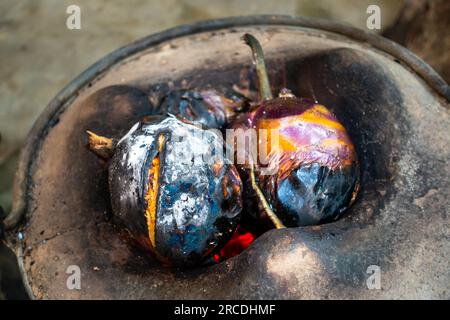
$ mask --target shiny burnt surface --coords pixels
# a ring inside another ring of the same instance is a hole
[[[267,164],[276,170],[270,170],[271,174],[264,174],[261,170],[258,176],[260,185],[268,200],[285,225],[291,227],[317,224],[331,221],[337,219],[351,204],[355,198],[358,189],[359,169],[355,148],[346,130],[333,113],[324,106],[310,99],[291,97],[279,97],[261,103],[255,110],[248,115],[242,117],[235,128],[256,129],[258,133],[258,142],[259,149],[264,148],[263,143],[267,144]],[[264,142],[260,130],[267,130],[267,140]],[[248,147],[238,141],[237,148],[243,148]],[[272,141],[270,135],[278,134],[278,139]],[[265,216],[263,212],[257,214]]]
[[[216,133],[203,130],[190,123],[183,122],[174,117],[162,117],[146,123],[137,123],[120,141],[109,168],[109,184],[113,213],[118,220],[128,229],[141,246],[151,251],[163,262],[174,265],[192,265],[200,262],[228,240],[236,227],[241,209],[241,182],[236,170],[228,160],[216,158],[214,164],[203,160],[202,156],[208,154],[212,145],[222,150],[222,139]]]

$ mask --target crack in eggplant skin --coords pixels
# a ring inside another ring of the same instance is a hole
[[[206,259],[211,253],[229,240],[237,225],[240,215],[242,204],[241,194],[242,184],[236,169],[226,157],[216,158],[216,162],[212,164],[200,157],[210,153],[212,144],[223,151],[223,138],[214,131],[204,130],[192,124],[180,120],[173,116],[156,118],[134,127],[119,143],[109,166],[109,182],[113,211],[117,220],[124,225],[144,248],[150,251],[164,263],[174,265],[196,265]],[[149,205],[145,198],[150,182],[148,172],[158,155],[160,164],[155,220],[155,246],[151,245],[145,213]],[[165,136],[164,147],[159,148],[157,136]]]
[[[159,134],[157,139],[158,147],[158,152],[156,156],[152,159],[151,165],[148,171],[148,176],[146,186],[143,187],[144,191],[146,188],[145,195],[145,200],[147,204],[145,215],[147,223],[148,229],[148,234],[153,250],[157,253],[156,246],[155,234],[156,218],[156,210],[158,201],[159,189],[159,178],[161,166],[161,159],[160,154],[163,148],[165,140],[164,134]]]

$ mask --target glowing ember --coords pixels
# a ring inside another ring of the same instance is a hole
[[[239,226],[234,233],[231,239],[227,243],[220,251],[220,253],[214,255],[214,261],[218,263],[219,262],[235,256],[239,254],[250,246],[250,244],[256,239],[255,235]]]

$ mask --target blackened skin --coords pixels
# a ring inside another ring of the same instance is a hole
[[[226,158],[216,162],[202,161],[201,155],[208,156],[207,152],[212,145],[223,149],[222,138],[217,133],[199,128],[195,125],[174,117],[153,116],[133,127],[127,135],[119,142],[109,168],[109,182],[113,212],[116,220],[129,231],[132,236],[144,250],[153,255],[166,265],[179,266],[192,266],[199,265],[230,239],[239,221],[242,205],[241,193],[242,183],[237,171],[233,164]],[[157,156],[159,160],[157,191],[156,199],[146,197],[150,187],[154,188],[153,182],[148,176]],[[155,204],[154,210],[147,211],[151,204]],[[159,137],[164,137],[161,148]]]
[[[315,163],[310,165],[302,166],[293,171],[288,177],[278,183],[276,191],[275,203],[277,214],[286,226],[291,227],[313,225],[332,221],[338,219],[346,209],[350,206],[354,191],[357,184],[358,170],[357,164],[333,170]]]
[[[165,96],[160,105],[160,112],[165,113],[169,113],[193,122],[199,123],[209,128],[221,128],[225,125],[226,119],[224,110],[219,107],[221,106],[212,106],[207,104],[200,92],[194,91],[181,90],[179,91],[174,91],[170,92]]]

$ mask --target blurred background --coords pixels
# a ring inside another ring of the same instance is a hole
[[[182,24],[223,17],[256,14],[281,14],[322,18],[346,23],[366,30],[367,7],[373,3],[381,8],[381,29],[372,31],[380,33],[409,48],[434,67],[448,82],[450,77],[450,39],[448,32],[450,25],[450,0],[255,0],[251,1],[235,0],[222,1],[216,0],[170,0],[160,1],[138,0],[115,1],[99,0],[94,1],[84,0],[1,0],[0,5],[0,203],[6,213],[11,210],[13,178],[21,146],[32,124],[48,103],[65,85],[93,63],[116,48],[153,33]],[[17,281],[18,275],[12,254],[0,242],[0,298],[18,299],[26,296]],[[81,8],[81,30],[70,30],[66,28],[67,7],[74,4]]]

